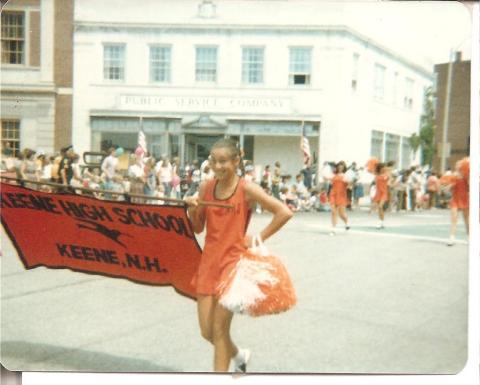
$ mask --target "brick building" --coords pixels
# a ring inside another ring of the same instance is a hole
[[[2,8],[1,19],[1,42],[2,46],[1,63],[1,119],[2,133],[1,140],[2,148],[8,144],[15,153],[24,148],[40,149],[50,154],[71,142],[72,112],[73,52],[72,45],[74,0],[11,0]]]
[[[457,160],[469,155],[470,123],[470,91],[471,61],[461,61],[461,52],[456,52],[454,61],[452,62],[451,81],[447,129],[447,144],[446,169],[450,168],[453,169]],[[435,141],[437,150],[433,162],[433,167],[437,170],[441,171],[442,144],[446,109],[449,63],[443,63],[434,66],[434,70],[436,77],[436,81],[435,94],[436,98],[435,117],[436,128],[435,135]]]

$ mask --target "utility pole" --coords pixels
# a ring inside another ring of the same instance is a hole
[[[447,79],[446,92],[444,111],[442,143],[441,163],[440,170],[441,174],[444,174],[446,170],[447,148],[448,133],[449,125],[450,104],[451,94],[452,77],[453,75],[452,50],[450,50],[449,59]]]

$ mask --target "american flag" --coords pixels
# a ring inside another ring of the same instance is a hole
[[[147,147],[145,133],[144,135],[143,129],[140,129],[138,135],[138,144],[135,153],[143,158],[147,152]]]
[[[300,144],[301,153],[302,151],[304,165],[310,165],[311,157],[309,142],[309,141],[306,135],[304,121],[302,121],[301,132],[302,130],[302,132]]]

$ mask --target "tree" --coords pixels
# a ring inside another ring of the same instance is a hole
[[[409,137],[409,143],[415,155],[419,148],[421,149],[421,164],[431,166],[435,152],[434,136],[435,134],[435,122],[434,99],[433,89],[429,87],[425,89],[423,113],[420,119],[420,131],[418,135],[415,133]]]
[[[414,155],[414,157],[421,145],[421,141],[420,136],[415,133],[413,133],[409,138],[409,142],[410,148],[411,148]]]

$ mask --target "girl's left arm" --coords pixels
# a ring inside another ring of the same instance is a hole
[[[270,212],[274,215],[272,221],[260,232],[260,236],[263,241],[267,239],[277,232],[293,215],[293,212],[284,204],[275,198],[267,194],[261,187],[254,183],[250,182],[245,185],[246,200],[251,204],[258,203],[266,210]],[[251,241],[250,236],[246,236],[245,242],[247,247],[251,247]]]

